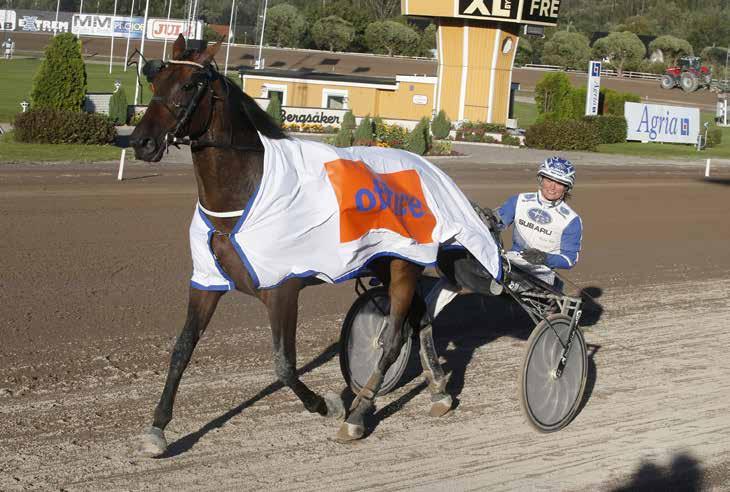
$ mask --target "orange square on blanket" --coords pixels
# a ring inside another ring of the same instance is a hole
[[[374,229],[387,229],[422,244],[433,242],[432,235],[436,220],[425,200],[420,177],[414,169],[382,174],[375,173],[362,162],[339,159],[324,164],[337,197],[340,211],[340,241],[343,243],[355,240]]]

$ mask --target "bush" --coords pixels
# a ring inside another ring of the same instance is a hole
[[[433,143],[433,146],[429,155],[448,156],[453,155],[453,145],[451,141],[438,141]]]
[[[716,127],[712,127],[708,129],[707,134],[706,147],[713,147],[718,145],[722,143],[722,130]]]
[[[273,94],[267,107],[266,111],[273,120],[281,127],[283,123],[283,120],[281,112],[281,101],[278,94]]]
[[[430,127],[430,123],[428,119],[423,117],[413,130],[408,137],[406,149],[411,152],[420,155],[424,155],[431,149]]]
[[[127,121],[127,114],[128,104],[126,94],[123,88],[120,87],[111,97],[109,105],[109,118],[117,125],[124,125]]]
[[[363,118],[354,133],[353,137],[354,145],[364,146],[368,146],[372,145],[374,140],[373,136],[374,132],[373,123],[368,114],[365,118]]]
[[[97,114],[84,113],[51,109],[37,109],[24,113],[19,113],[16,117],[14,123],[16,140],[20,142],[33,143],[72,144],[113,144],[116,133],[113,122],[105,116]]]
[[[593,125],[585,121],[569,120],[557,122],[547,121],[536,124],[528,128],[525,135],[525,144],[529,147],[552,150],[585,150],[592,151],[596,149],[597,145],[601,143]]]
[[[335,137],[334,141],[334,145],[338,147],[348,147],[352,146],[354,137],[352,130],[342,127]]]
[[[352,130],[356,129],[356,120],[354,115],[350,109],[345,114],[342,121],[341,128]]]
[[[588,116],[583,119],[592,126],[599,137],[601,143],[607,144],[614,143],[620,143],[626,141],[628,127],[626,119],[622,116],[608,115],[603,115],[599,116]]]
[[[608,89],[602,89],[600,94],[601,98],[600,105],[602,109],[601,114],[606,115],[624,116],[624,102],[641,102],[640,96],[630,93],[622,93]]]
[[[44,59],[35,75],[33,87],[31,94],[31,107],[35,109],[50,108],[69,111],[82,112],[87,85],[85,66],[82,58],[81,45],[80,41],[71,33],[64,33],[52,38],[51,42],[46,49]]]
[[[516,136],[514,136],[506,132],[502,134],[501,139],[501,143],[505,145],[518,146],[522,145],[521,144],[520,138]]]
[[[470,122],[466,121],[456,130],[456,140],[462,141],[488,143],[494,143],[499,141],[497,139],[487,133],[504,133],[507,128],[503,125],[478,122]]]
[[[571,97],[570,96],[572,88],[568,77],[565,73],[559,72],[546,74],[536,85],[535,94],[535,99],[539,115],[538,121],[554,120],[557,121],[571,118],[573,113]]]
[[[451,127],[451,122],[446,115],[445,111],[441,110],[434,119],[432,123],[432,129],[433,137],[437,139],[444,139],[448,137],[450,133]]]
[[[398,125],[390,125],[383,123],[380,118],[376,118],[375,123],[375,134],[376,144],[380,146],[385,146],[395,148],[405,148],[408,140],[409,132],[404,128]]]

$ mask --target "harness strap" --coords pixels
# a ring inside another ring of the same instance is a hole
[[[209,216],[220,218],[226,218],[239,217],[244,214],[245,210],[232,211],[226,212],[215,212],[208,210],[198,201],[198,206],[202,212]]]

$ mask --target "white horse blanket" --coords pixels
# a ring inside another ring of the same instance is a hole
[[[372,147],[338,148],[316,142],[293,139],[273,140],[261,136],[265,150],[262,181],[232,232],[231,241],[258,288],[272,288],[291,277],[315,277],[330,283],[343,281],[357,276],[373,259],[383,256],[400,257],[425,266],[435,264],[439,247],[464,247],[496,278],[501,279],[501,265],[497,248],[488,229],[474,211],[469,201],[445,173],[421,157],[405,151]],[[213,228],[205,213],[197,206],[190,228],[190,240],[193,263],[192,287],[206,290],[229,290],[235,288],[234,283],[218,265],[209,246]]]

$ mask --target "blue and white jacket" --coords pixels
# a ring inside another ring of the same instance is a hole
[[[583,227],[580,217],[565,201],[551,202],[543,198],[539,191],[535,193],[524,193],[510,197],[497,211],[504,228],[514,224],[513,233],[513,244],[511,250],[519,252],[532,248],[538,249],[547,253],[546,265],[551,268],[571,269],[577,262],[581,248]]]

